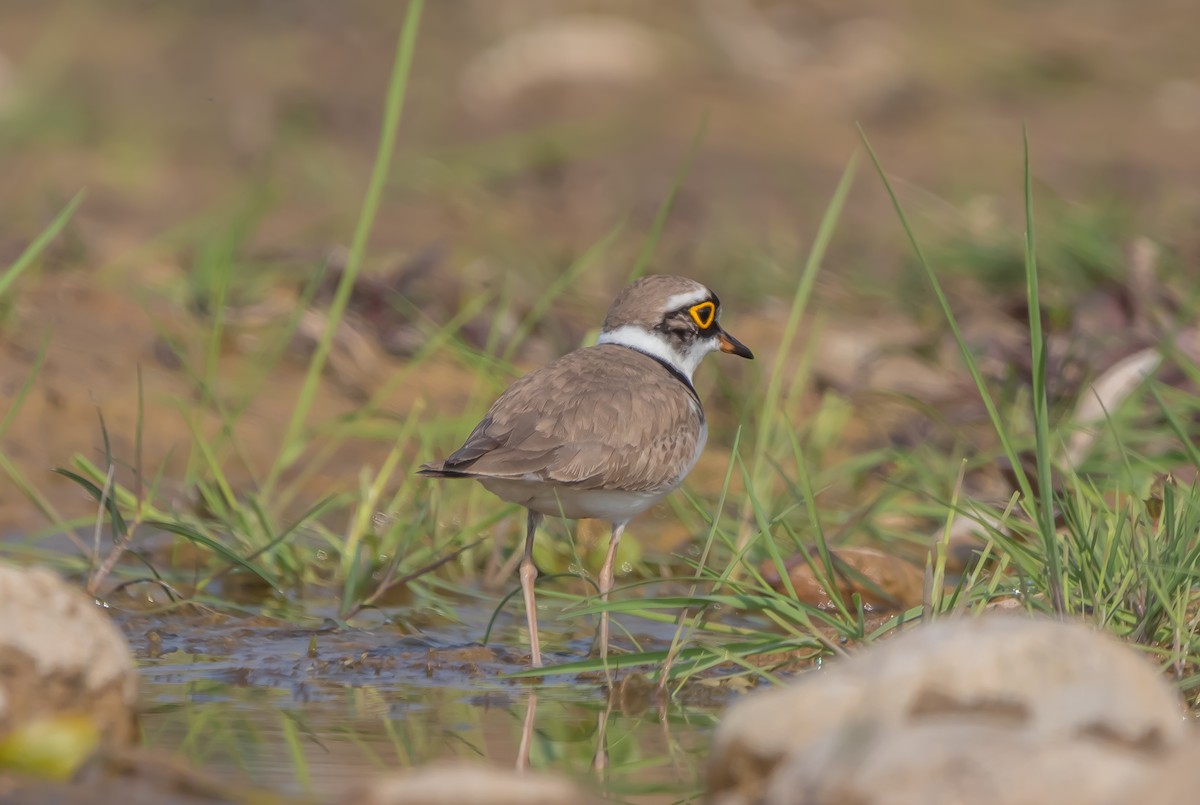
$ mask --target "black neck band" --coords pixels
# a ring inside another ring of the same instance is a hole
[[[655,361],[665,369],[686,388],[690,396],[692,397],[701,413],[703,419],[703,411],[700,399],[690,379],[681,371],[675,366],[666,360],[649,352],[630,346],[627,347]]]

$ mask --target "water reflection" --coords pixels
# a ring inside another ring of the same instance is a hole
[[[444,759],[474,760],[523,769],[548,769],[602,785],[612,799],[633,802],[685,802],[698,794],[702,755],[717,709],[662,704],[645,678],[627,675],[613,680],[547,677],[536,683],[503,679],[504,674],[524,668],[519,635],[505,635],[501,645],[515,645],[516,651],[453,642],[454,633],[440,635],[436,644],[425,637],[399,637],[385,629],[320,633],[316,658],[309,656],[311,630],[190,624],[177,619],[137,643],[138,630],[131,629],[143,668],[143,736],[150,747],[178,751],[214,773],[239,775],[248,782],[287,794],[333,799],[371,772],[414,766]],[[571,652],[585,653],[591,634],[582,634],[568,643]]]

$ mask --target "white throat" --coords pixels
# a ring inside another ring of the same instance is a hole
[[[614,344],[626,346],[660,359],[677,370],[691,382],[695,370],[705,356],[718,347],[716,339],[697,339],[686,352],[680,353],[661,337],[637,325],[624,325],[613,330],[601,332],[596,344]]]

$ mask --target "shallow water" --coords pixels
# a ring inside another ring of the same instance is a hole
[[[546,676],[539,680],[508,680],[504,675],[527,668],[526,636],[516,612],[501,614],[488,646],[480,644],[491,609],[472,601],[420,634],[405,635],[391,622],[360,629],[304,629],[265,619],[183,614],[118,616],[137,656],[142,674],[142,731],[147,746],[179,752],[207,770],[288,795],[330,800],[370,773],[455,758],[558,771],[600,783],[613,799],[635,802],[684,802],[698,793],[702,754],[725,694],[715,691],[699,704],[660,706],[642,676],[625,673],[609,688],[602,675]],[[542,614],[547,664],[586,657],[591,641],[591,625],[586,619],[568,620],[551,610]],[[644,645],[663,645],[670,633],[661,625],[620,618]],[[594,771],[600,748],[607,769]]]

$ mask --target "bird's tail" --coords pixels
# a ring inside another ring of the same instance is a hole
[[[445,469],[445,461],[425,464],[416,472],[423,476],[435,478],[464,478],[471,477],[471,473],[450,469]]]

